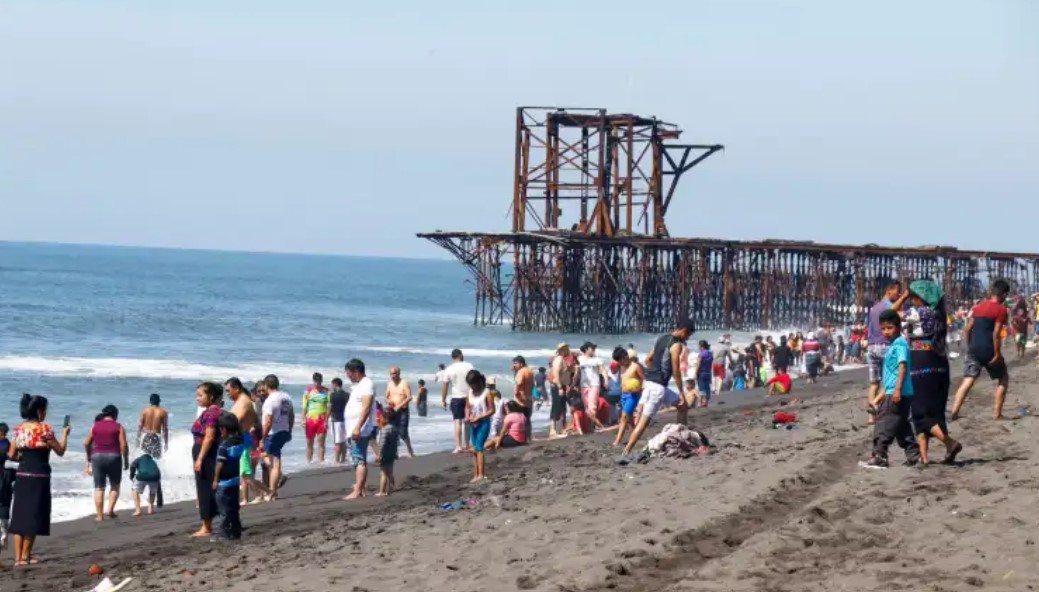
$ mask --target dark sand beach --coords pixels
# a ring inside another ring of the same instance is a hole
[[[1026,590],[1038,587],[1039,460],[1035,415],[1017,416],[1019,407],[1039,405],[1039,372],[1032,363],[1014,366],[1004,422],[990,420],[992,383],[980,380],[962,418],[950,428],[967,446],[957,466],[902,467],[900,450],[892,450],[892,469],[866,472],[856,465],[866,457],[872,433],[863,420],[864,375],[860,370],[823,378],[817,386],[796,386],[797,404],[780,406],[792,397],[766,399],[762,390],[718,398],[727,403],[691,413],[689,424],[707,433],[718,447],[716,455],[686,460],[653,459],[645,465],[616,466],[608,434],[552,441],[489,455],[487,484],[469,485],[471,459],[442,453],[398,463],[399,492],[388,498],[341,502],[352,480],[349,470],[336,468],[294,476],[279,502],[242,509],[247,530],[243,544],[218,544],[189,539],[198,517],[191,503],[169,506],[158,516],[134,519],[125,510],[117,520],[98,526],[86,519],[56,525],[53,536],[39,541],[40,566],[12,572],[6,556],[0,590],[87,590],[97,581],[86,574],[90,563],[101,564],[112,579],[135,578],[125,590],[420,590],[441,591],[514,590],[711,590]],[[796,430],[771,429],[770,415],[779,408],[800,415]],[[443,512],[437,504],[468,498],[480,500],[476,509]],[[373,470],[369,482],[373,494],[378,472]],[[662,415],[655,428],[661,428],[672,416]],[[940,443],[932,455],[941,459]]]

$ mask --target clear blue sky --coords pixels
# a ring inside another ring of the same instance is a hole
[[[594,106],[658,116],[683,125],[688,140],[728,146],[685,180],[669,217],[672,235],[747,238],[786,238],[881,244],[946,244],[985,249],[1039,250],[1033,227],[1039,210],[1039,2],[1020,0],[847,3],[827,1],[511,2],[181,0],[166,2],[0,0],[0,239],[401,256],[443,256],[413,233],[433,229],[505,230],[511,192],[514,108],[521,104]]]

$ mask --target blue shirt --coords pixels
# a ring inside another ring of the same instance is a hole
[[[914,394],[910,373],[909,346],[904,336],[900,336],[889,345],[884,358],[883,371],[883,380],[886,396],[893,395],[898,381],[899,367],[903,362],[906,366],[906,371],[902,386],[901,393],[904,398]]]
[[[240,482],[240,460],[244,453],[245,446],[242,437],[234,437],[221,440],[217,452],[217,461],[223,463],[219,477],[218,487],[229,487],[238,486]]]

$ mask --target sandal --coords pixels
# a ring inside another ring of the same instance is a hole
[[[957,442],[955,446],[950,450],[947,453],[943,461],[943,464],[950,465],[954,464],[956,458],[958,454],[962,452],[963,448],[963,443]]]

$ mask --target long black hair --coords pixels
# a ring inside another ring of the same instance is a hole
[[[38,421],[40,411],[46,411],[48,405],[48,401],[46,397],[38,395],[32,395],[28,393],[24,393],[20,402],[20,414],[23,419],[29,421]]]

